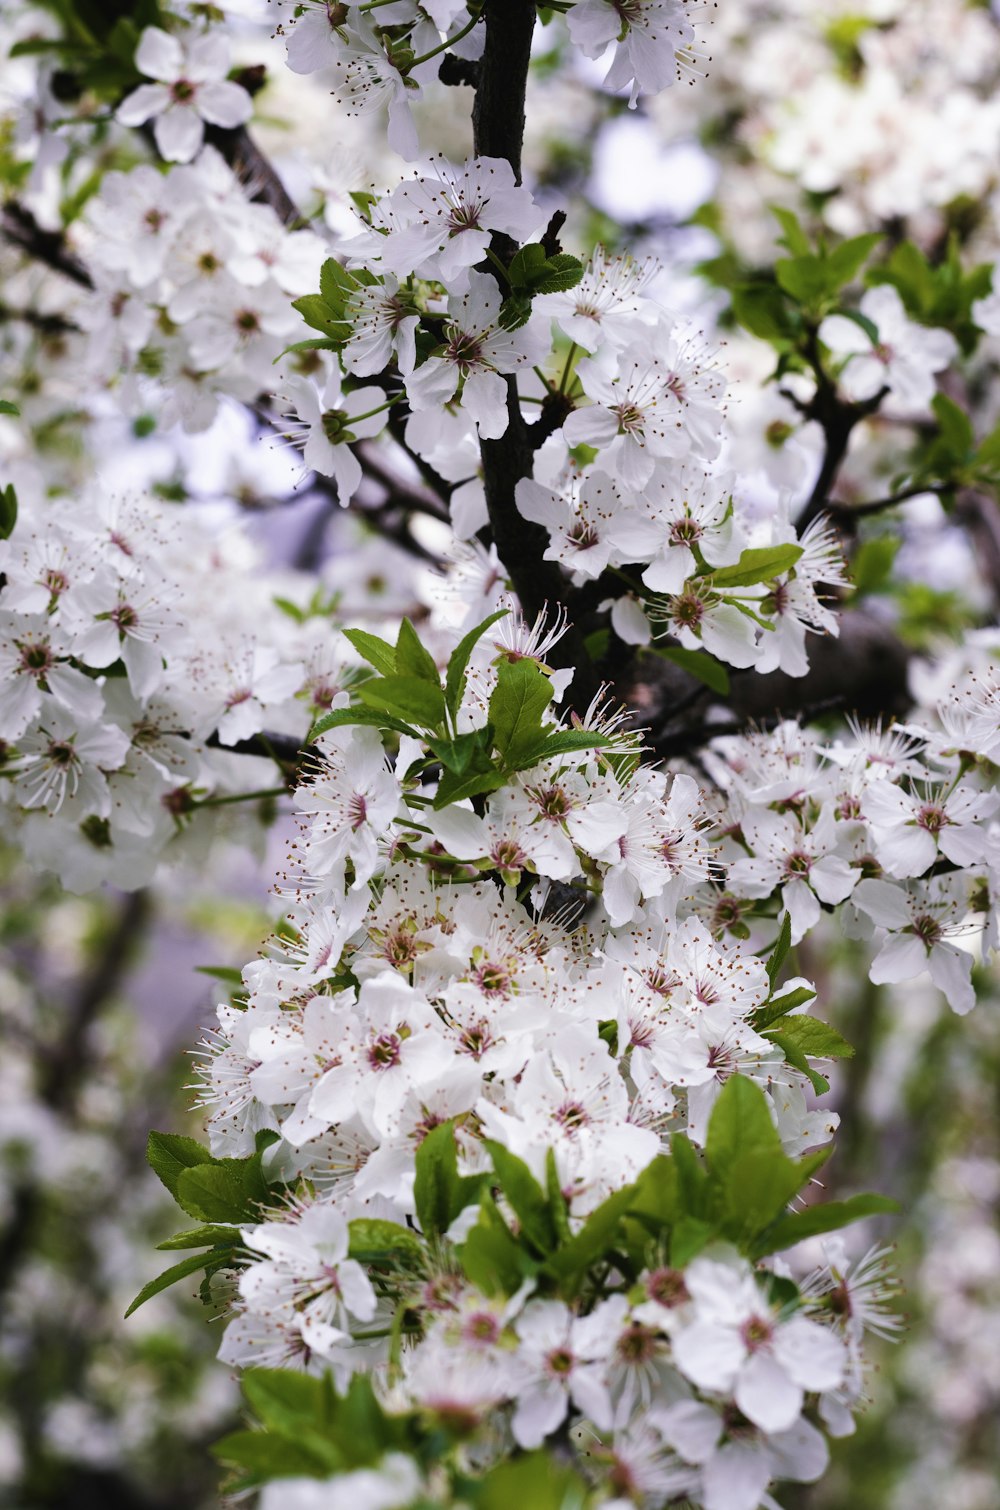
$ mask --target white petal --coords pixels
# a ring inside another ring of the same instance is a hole
[[[773,1356],[762,1350],[750,1358],[740,1373],[734,1393],[736,1403],[748,1419],[765,1431],[781,1431],[791,1427],[799,1415],[803,1404],[803,1391],[789,1376]]]
[[[147,77],[170,82],[182,76],[184,61],[183,49],[177,38],[157,27],[146,27],[143,32],[134,59],[137,69]]]
[[[175,103],[155,120],[154,133],[157,146],[161,154],[167,161],[185,163],[191,161],[202,144],[204,133],[204,126],[200,117],[193,108]]]
[[[204,83],[198,89],[196,98],[198,112],[203,119],[215,125],[226,128],[234,128],[246,122],[253,112],[252,100],[247,91],[234,82],[226,80]]]

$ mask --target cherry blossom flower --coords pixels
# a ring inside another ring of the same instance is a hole
[[[577,0],[568,17],[571,38],[589,58],[599,58],[610,43],[616,44],[615,54],[604,84],[609,89],[630,88],[630,106],[634,108],[640,93],[655,94],[668,87],[681,77],[687,55],[695,38],[692,20],[696,9],[684,0]]]
[[[246,122],[252,113],[252,99],[242,87],[226,78],[229,66],[229,49],[221,31],[212,29],[187,43],[155,26],[145,27],[134,58],[138,71],[158,82],[138,86],[118,107],[117,118],[123,125],[138,126],[153,118],[153,131],[160,154],[169,162],[190,162],[202,145],[205,123],[232,129]]]
[[[506,433],[508,423],[507,386],[504,376],[534,362],[542,355],[546,338],[531,323],[510,334],[498,324],[502,301],[498,285],[492,276],[470,271],[468,292],[449,298],[444,349],[416,368],[406,379],[406,393],[415,412],[440,409],[457,395],[461,406],[475,422],[481,439],[497,439]]]
[[[847,1360],[843,1343],[831,1331],[800,1314],[782,1320],[767,1303],[750,1271],[740,1263],[699,1257],[685,1271],[685,1285],[694,1302],[694,1318],[675,1333],[672,1342],[674,1360],[682,1373],[702,1390],[725,1395],[731,1394],[740,1410],[755,1425],[767,1432],[781,1432],[793,1427],[801,1412],[806,1393],[836,1388],[843,1376]]]
[[[854,402],[872,399],[885,388],[899,404],[920,413],[928,408],[935,391],[934,374],[949,365],[958,349],[950,332],[914,324],[907,316],[898,291],[889,284],[870,289],[860,301],[860,313],[874,324],[879,335],[874,340],[855,322],[842,315],[829,315],[820,326],[819,336],[835,356],[847,358],[838,380],[845,395]]]
[[[971,983],[972,955],[948,940],[969,933],[964,921],[966,909],[961,900],[945,885],[901,887],[882,880],[867,877],[859,882],[853,897],[855,905],[880,928],[886,931],[885,939],[869,970],[869,977],[875,984],[900,982],[928,972],[935,985],[942,991],[953,1011],[963,1016],[975,1006],[975,992]]]
[[[608,1429],[612,1421],[612,1407],[605,1376],[613,1334],[609,1319],[620,1314],[621,1306],[616,1299],[603,1302],[588,1317],[576,1317],[559,1301],[531,1301],[516,1322],[520,1361],[524,1376],[510,1430],[522,1448],[536,1448],[563,1422],[571,1401],[599,1428]]]

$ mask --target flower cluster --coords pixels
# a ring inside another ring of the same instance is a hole
[[[481,1199],[492,1168],[506,1198],[488,1221],[526,1217],[525,1183],[557,1200],[567,1241],[599,1224],[681,1145],[705,1149],[712,1177],[725,1178],[724,1126],[737,1093],[750,1096],[767,1154],[801,1181],[838,1119],[810,1104],[808,1084],[825,1085],[809,1059],[843,1053],[842,1039],[801,1010],[816,992],[800,978],[776,987],[777,955],[766,965],[749,947],[751,909],[723,890],[730,842],[690,776],[640,764],[637,740],[596,710],[574,727],[542,721],[555,689],[531,653],[540,632],[501,612],[467,632],[450,657],[443,694],[434,661],[406,623],[396,645],[348,633],[381,674],[357,685],[358,703],[332,712],[317,740],[315,770],[298,790],[300,875],[275,949],[245,970],[238,1002],[220,1007],[218,1035],[207,1043],[201,1085],[214,1159],[263,1159],[268,1178],[286,1183],[289,1204],[241,1230],[250,1257],[220,1353],[231,1364],[332,1371],[341,1389],[360,1371],[383,1381],[390,1410],[419,1409],[494,1432],[502,1421],[520,1448],[536,1448],[569,1422],[587,1421],[602,1479],[630,1499],[669,1485],[712,1510],[757,1502],[774,1476],[812,1479],[827,1458],[813,1405],[832,1430],[844,1430],[861,1387],[860,1330],[826,1305],[835,1281],[788,1293],[725,1243],[708,1246],[710,1224],[684,1260],[652,1247],[635,1273],[606,1283],[590,1301],[560,1299],[524,1269],[496,1293],[467,1255],[487,1240]],[[434,1234],[433,1219],[445,1245],[421,1281],[366,1265],[358,1231]],[[449,1146],[451,1192],[443,1216],[428,1197],[427,1159]],[[399,1355],[389,1345],[400,1306],[412,1340]]]
[[[339,245],[343,261],[324,264],[320,294],[296,302],[305,317],[339,353],[343,371],[329,359],[323,380],[295,378],[285,385],[289,432],[311,466],[336,480],[342,503],[360,486],[362,470],[350,445],[383,431],[390,411],[405,400],[407,418],[398,422],[408,448],[451,484],[452,522],[464,538],[488,523],[478,441],[499,439],[541,405],[533,475],[517,482],[519,514],[549,531],[547,558],[560,563],[575,585],[601,580],[616,635],[631,645],[670,635],[686,650],[706,651],[733,666],[805,674],[807,632],[837,633],[837,621],[823,597],[845,581],[837,540],[819,521],[799,541],[786,509],[755,519],[734,500],[735,480],[720,459],[726,437],[725,380],[717,354],[689,320],[669,315],[652,294],[658,266],[597,249],[586,265],[525,238],[540,232],[543,215],[504,160],[483,157],[456,168],[443,160],[366,205],[363,229]],[[524,244],[505,267],[490,247],[497,236]],[[497,262],[496,273],[480,270],[486,254]]]
[[[333,96],[348,116],[386,109],[388,143],[404,160],[415,161],[420,149],[410,104],[437,78],[441,54],[448,52],[463,60],[478,60],[485,42],[481,0],[382,0],[376,5],[355,2],[335,4],[281,0],[282,17],[277,30],[286,37],[288,67],[297,74],[323,73],[331,82]],[[614,47],[604,86],[613,91],[627,89],[632,107],[640,95],[654,95],[685,78],[692,82],[704,72],[699,27],[715,6],[693,0],[573,0],[566,7],[570,38],[587,58],[600,59]]]
[[[179,421],[188,432],[208,428],[224,395],[251,404],[274,383],[274,361],[302,327],[290,300],[313,285],[323,255],[322,241],[310,230],[289,230],[270,205],[250,202],[242,185],[214,148],[204,147],[193,162],[162,173],[148,164],[105,175],[99,194],[90,202],[82,242],[96,287],[76,315],[87,331],[86,361],[96,381],[115,386],[124,411],[140,415],[152,407],[164,429]]]
[[[303,738],[313,717],[344,696],[352,653],[326,618],[294,620],[274,602],[279,589],[304,599],[306,583],[291,576],[268,578],[247,538],[234,528],[222,534],[196,512],[155,508],[147,498],[108,496],[95,484],[75,497],[43,501],[24,493],[14,533],[0,545],[0,718],[5,822],[35,866],[56,871],[73,890],[89,889],[110,876],[120,886],[143,885],[192,814],[224,792],[235,798],[261,775],[274,780],[270,762],[225,754],[225,749],[267,729]]]

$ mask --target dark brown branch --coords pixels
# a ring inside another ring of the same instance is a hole
[[[810,497],[795,523],[799,534],[811,523],[830,508],[829,496],[846,456],[851,435],[859,422],[877,411],[889,389],[883,387],[873,398],[857,403],[844,402],[824,367],[819,346],[818,328],[811,328],[803,350],[816,382],[816,390],[808,402],[792,399],[796,407],[805,418],[817,420],[824,433],[824,452],[819,472]]]
[[[0,323],[11,322],[25,324],[46,338],[79,332],[80,327],[58,313],[46,313],[35,309],[10,307],[0,302]]]
[[[310,747],[290,736],[266,731],[232,744],[222,744],[214,732],[206,740],[207,746],[227,753],[252,755],[276,761],[281,766],[290,768],[284,773],[292,786],[299,763]]]
[[[891,627],[863,609],[849,609],[840,614],[840,637],[813,635],[809,637],[809,672],[799,679],[782,672],[733,674],[728,697],[711,696],[711,702],[729,714],[715,723],[705,720],[691,726],[683,721],[684,712],[701,698],[696,682],[678,668],[649,654],[639,659],[631,687],[621,689],[636,712],[637,722],[655,729],[653,748],[662,758],[695,748],[717,734],[739,732],[752,726],[769,727],[785,718],[814,718],[839,709],[864,717],[889,719],[904,715],[910,705],[908,674],[911,652],[899,641]]]
[[[521,517],[514,498],[517,482],[532,475],[535,426],[529,426],[522,415],[515,378],[507,378],[507,430],[502,438],[481,440],[485,492],[491,536],[526,615],[532,617],[547,604],[570,603],[570,620],[577,618],[572,607],[573,592],[558,565],[544,559],[549,542],[546,529]],[[512,167],[516,181],[520,184],[525,116],[525,95],[536,12],[535,0],[485,0],[483,13],[487,30],[473,110],[474,154],[504,158]],[[561,663],[577,668],[571,698],[578,704],[587,701],[597,687],[583,644],[582,625],[577,621],[560,646]],[[508,262],[515,248],[507,237],[495,236],[493,250]]]
[[[14,201],[8,201],[3,207],[0,228],[5,239],[35,260],[60,273],[83,288],[94,289],[93,279],[86,267],[69,248],[62,233],[49,231],[41,227],[29,210]]]
[[[205,139],[217,148],[246,190],[251,200],[270,205],[286,225],[303,222],[303,217],[268,158],[258,147],[244,126],[229,130],[208,126]]]
[[[536,18],[535,0],[485,0],[484,9],[486,36],[473,110],[474,152],[478,156],[502,157],[510,163],[517,182],[521,183],[521,165],[525,118],[525,99],[531,44]]]

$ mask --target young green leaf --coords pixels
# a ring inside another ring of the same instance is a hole
[[[392,675],[373,679],[359,684],[356,689],[357,697],[370,707],[387,712],[431,730],[438,730],[443,723],[445,711],[444,696],[439,685],[431,686],[427,681],[411,676]]]
[[[440,690],[440,679],[437,667],[432,657],[423,645],[410,620],[404,616],[399,632],[395,653],[395,672],[404,677],[413,677],[427,682],[436,689]]]
[[[559,1246],[559,1238],[546,1194],[535,1179],[527,1165],[502,1145],[491,1141],[486,1142],[497,1178],[506,1197],[517,1216],[524,1236],[542,1256],[548,1255]]]
[[[790,914],[786,911],[783,915],[778,935],[770,956],[766,964],[766,971],[773,990],[782,967],[791,949],[791,923]]]
[[[815,1092],[821,1096],[830,1090],[829,1081],[811,1066],[805,1054],[793,1037],[786,1035],[784,1031],[772,1028],[767,1034],[771,1042],[781,1049],[787,1062],[795,1068],[799,1069],[809,1080]]]
[[[512,661],[502,660],[498,668],[498,680],[489,703],[489,720],[493,727],[496,747],[510,765],[523,752],[538,744],[542,733],[542,716],[553,697],[552,684],[532,660],[525,658]]]
[[[192,1138],[174,1134],[151,1132],[147,1140],[147,1162],[170,1193],[176,1198],[179,1177],[184,1170],[203,1164],[211,1165],[217,1162],[209,1150]]]
[[[367,661],[382,675],[396,675],[396,648],[380,637],[360,629],[344,629],[344,635],[363,658]]]
[[[407,1228],[395,1223],[380,1219],[360,1218],[349,1222],[349,1256],[356,1261],[367,1264],[400,1264],[406,1267],[417,1267],[425,1261],[425,1249],[418,1236]]]
[[[181,1250],[198,1247],[225,1245],[235,1246],[241,1243],[240,1231],[237,1226],[226,1224],[210,1224],[183,1231],[156,1245],[157,1249],[162,1251]]]
[[[409,724],[384,711],[371,708],[353,706],[349,708],[336,709],[320,716],[311,728],[307,737],[307,743],[313,743],[322,734],[333,728],[356,725],[388,729],[417,738],[417,731]]]
[[[493,624],[510,613],[510,609],[501,609],[494,613],[477,625],[460,640],[448,661],[445,684],[445,696],[447,707],[453,718],[459,711],[466,684],[466,673],[471,656],[476,644]]]
[[[754,585],[774,579],[790,570],[802,555],[802,546],[788,544],[769,547],[747,548],[735,564],[713,570],[710,581],[713,590],[722,591],[729,588]]]
[[[435,1127],[425,1136],[416,1153],[414,1195],[417,1218],[424,1233],[442,1235],[461,1212],[478,1201],[488,1175],[461,1176],[458,1170],[454,1123],[449,1121]]]
[[[876,1215],[891,1214],[900,1210],[899,1203],[890,1198],[876,1194],[861,1194],[842,1201],[813,1205],[802,1211],[785,1215],[768,1229],[758,1244],[753,1257],[759,1258],[792,1246],[808,1238],[839,1229],[855,1221]]]
[[[775,1021],[783,1017],[797,1007],[815,999],[816,991],[810,987],[796,987],[796,988],[770,1000],[753,1013],[751,1021],[755,1029],[761,1031]]]
[[[147,1301],[180,1280],[204,1268],[212,1257],[210,1252],[195,1254],[170,1267],[142,1288],[133,1300],[124,1314],[126,1319]]]
[[[854,1049],[836,1030],[818,1019],[807,1015],[785,1016],[780,1029],[781,1040],[793,1042],[801,1052],[812,1057],[830,1058],[853,1057]],[[765,1029],[765,1036],[774,1036],[774,1030],[769,1034]]]

